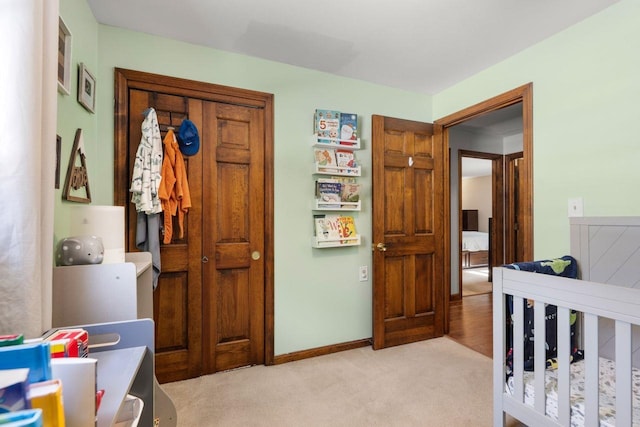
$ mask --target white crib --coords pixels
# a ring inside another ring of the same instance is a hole
[[[640,217],[635,217],[571,218],[571,255],[577,259],[581,280],[500,268],[495,268],[493,273],[494,363],[494,426],[504,426],[506,413],[529,426],[623,426],[640,425],[640,371],[634,370],[640,363],[640,288],[640,267]],[[558,364],[555,370],[546,369],[544,303],[558,306],[557,316]],[[523,300],[534,300],[534,372],[525,372],[523,358]],[[507,386],[505,357],[506,321],[505,295],[513,296],[513,372]],[[578,342],[584,351],[584,361],[570,364],[570,310],[579,311],[577,331]],[[615,373],[611,381],[601,378],[609,370]]]

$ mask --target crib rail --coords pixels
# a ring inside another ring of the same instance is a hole
[[[616,407],[616,426],[632,426],[632,389],[631,378],[632,356],[632,325],[640,324],[640,291],[629,288],[501,268],[494,268],[493,277],[494,341],[494,426],[503,426],[506,412],[528,425],[545,426],[570,426],[570,311],[575,310],[584,314],[582,335],[584,339],[585,361],[585,426],[599,426],[599,364],[599,318],[612,319],[615,323]],[[545,315],[544,304],[557,305],[558,381],[558,421],[546,416],[545,385]],[[534,384],[535,398],[533,407],[524,403],[524,346],[523,342],[524,318],[523,300],[533,300],[535,336],[534,347]],[[506,368],[505,364],[506,312],[505,295],[511,295],[513,299],[513,366],[514,392],[512,396],[505,391]]]

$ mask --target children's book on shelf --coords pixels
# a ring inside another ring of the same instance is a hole
[[[28,393],[29,379],[28,381],[29,372],[29,368],[17,368],[15,369],[6,369],[0,370],[0,413],[12,412],[30,408]]]
[[[38,408],[35,409],[26,409],[12,412],[0,413],[0,425],[6,424],[10,426],[31,427],[43,427],[42,410]]]
[[[315,234],[318,245],[336,243],[340,240],[339,220],[339,215],[331,214],[327,215],[323,214],[316,214],[314,217]]]
[[[340,198],[342,202],[358,202],[360,199],[360,185],[357,181],[357,177],[341,176],[329,176],[328,178],[318,179],[318,181],[325,180],[329,182],[336,182],[340,183],[341,189]]]
[[[62,382],[58,379],[52,380],[30,384],[28,390],[28,396],[30,400],[32,408],[40,408],[43,412],[43,426],[65,426],[65,421],[62,394]]]
[[[28,375],[29,383],[44,381],[52,379],[50,346],[48,342],[35,342],[32,343],[0,347],[0,370],[7,369],[29,368]]]
[[[341,239],[351,239],[357,236],[355,221],[352,216],[341,216],[338,218],[339,224],[339,231]],[[354,241],[344,240],[340,243],[347,244],[351,243]]]
[[[341,190],[340,197],[342,202],[358,202],[360,199],[360,184],[356,183],[341,183]]]
[[[348,141],[353,141],[355,142],[358,138],[357,114],[349,113],[340,113],[340,137],[341,143],[348,143]]]
[[[318,172],[336,172],[336,159],[335,150],[330,148],[315,147],[314,150],[314,155],[315,161],[318,166]]]
[[[322,207],[327,208],[340,208],[342,185],[340,182],[330,179],[318,179],[316,182],[316,196],[319,201],[323,202]]]
[[[357,167],[355,155],[353,151],[341,149],[336,149],[335,151],[336,161],[336,165],[339,167],[338,172],[342,173],[355,174],[358,172],[352,169]],[[350,168],[348,169],[339,169],[341,168]]]
[[[325,143],[330,143],[331,139],[336,140],[339,138],[340,128],[340,120],[341,112],[333,110],[316,109],[315,114],[315,133],[316,133],[318,142]]]

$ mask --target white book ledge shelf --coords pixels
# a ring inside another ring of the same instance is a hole
[[[319,199],[315,199],[315,203],[313,209],[323,211],[321,210],[330,211],[361,211],[361,201],[353,202],[347,202],[339,201],[341,202],[331,201],[323,201]]]
[[[329,240],[315,236],[312,239],[312,246],[315,248],[341,247],[352,246],[359,246],[361,243],[361,235],[357,235],[352,237],[340,239],[333,240]]]
[[[333,166],[321,165],[317,162],[315,162],[315,174],[325,175],[346,176],[352,176],[356,177],[361,175],[361,168],[362,167],[358,166],[354,168],[350,167],[338,166]]]
[[[360,139],[352,140],[345,140],[329,138],[321,138],[314,134],[312,138],[312,145],[316,147],[321,147],[336,148],[348,150],[360,150]]]

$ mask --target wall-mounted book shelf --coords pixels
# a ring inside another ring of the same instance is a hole
[[[355,153],[361,146],[357,115],[331,110],[316,110],[314,118],[315,133],[312,138],[314,161],[313,174],[317,176],[315,198],[313,205],[314,216],[314,235],[312,239],[312,248],[325,248],[355,246],[361,245],[361,236],[357,234],[354,216],[339,213],[343,211],[361,211],[360,187],[355,178],[361,176],[362,170]]]
[[[346,247],[351,246],[357,246],[361,245],[361,235],[356,235],[356,236],[334,240],[327,240],[314,236],[312,239],[312,246],[315,248]]]
[[[339,201],[341,202],[328,201],[326,202],[319,199],[315,199],[314,204],[314,210],[325,211],[361,211],[361,201],[359,200],[356,202],[347,202]]]
[[[315,174],[324,175],[350,176],[355,176],[353,177],[361,176],[361,166],[351,167],[347,167],[334,165],[334,166],[322,164],[315,162]]]
[[[354,140],[348,140],[334,139],[321,137],[316,134],[312,135],[312,146],[317,147],[325,147],[337,149],[355,150],[359,150],[361,147],[361,142],[359,138]]]

